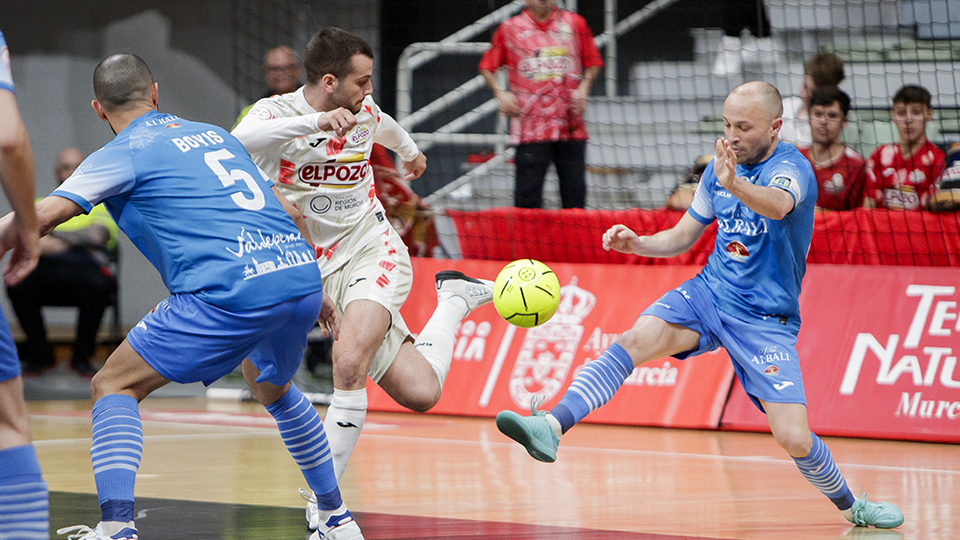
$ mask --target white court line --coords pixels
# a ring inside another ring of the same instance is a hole
[[[793,460],[761,456],[730,456],[659,451],[564,446],[563,453],[593,453],[642,456],[648,456],[662,458],[708,460],[761,463],[796,466]],[[380,438],[422,443],[426,442],[475,446],[479,444],[487,445],[520,447],[516,442],[474,441],[468,441],[378,434],[362,435],[367,438]],[[954,475],[960,475],[960,470],[934,469],[849,463],[837,462],[838,467],[855,468],[870,470],[904,471],[917,472],[927,472]]]
[[[577,454],[598,453],[607,455],[644,456],[663,458],[772,464],[795,466],[793,460],[763,456],[730,456],[659,451],[565,446],[563,450],[564,454],[577,453]],[[246,437],[277,437],[278,433],[274,430],[263,428],[250,427],[241,432],[234,432],[199,434],[149,435],[144,437],[144,441],[182,441],[193,440],[238,439]],[[519,447],[516,442],[477,441],[442,439],[431,437],[414,437],[401,435],[377,433],[365,433],[363,439],[379,439],[434,445]],[[904,466],[889,466],[838,462],[838,467],[850,469],[931,473],[960,476],[960,470],[919,468]],[[54,439],[34,441],[34,445],[42,447],[53,446],[67,446],[81,442],[92,444],[92,438],[83,439]],[[143,423],[169,426],[181,425],[176,423],[147,421]],[[80,417],[65,417],[88,422],[90,420]]]

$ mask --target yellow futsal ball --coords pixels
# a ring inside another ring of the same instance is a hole
[[[554,315],[558,308],[560,300],[560,285],[556,274],[544,263],[530,259],[522,259],[510,263],[503,268],[495,280],[493,302],[497,311],[507,322],[523,328],[530,328],[544,323]]]

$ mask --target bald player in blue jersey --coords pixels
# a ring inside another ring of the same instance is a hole
[[[610,400],[636,366],[667,356],[683,359],[724,347],[731,357],[737,377],[756,406],[765,413],[776,442],[793,458],[802,474],[834,503],[847,520],[859,526],[896,527],[903,523],[903,515],[893,504],[872,502],[852,494],[825,444],[808,427],[805,397],[796,346],[800,324],[799,297],[806,255],[812,236],[817,185],[811,166],[793,145],[778,141],[782,110],[781,95],[771,84],[751,81],[732,90],[723,107],[724,137],[716,142],[716,156],[702,176],[692,205],[675,227],[649,236],[639,236],[623,225],[613,225],[601,238],[604,249],[650,257],[672,257],[687,251],[714,220],[719,223],[715,247],[701,273],[663,296],[643,312],[632,328],[624,333],[598,359],[585,365],[560,401],[549,413],[537,412],[534,404],[531,418],[505,410],[496,417],[499,430],[524,446],[533,458],[550,463],[555,460],[560,436],[593,410]]]
[[[115,132],[115,139],[88,157],[56,191],[36,204],[40,233],[45,235],[60,223],[103,202],[118,225],[159,272],[171,295],[140,321],[92,380],[92,462],[103,520],[94,528],[79,526],[62,529],[57,533],[84,540],[136,540],[134,517],[134,484],[144,443],[137,403],[168,382],[212,382],[243,364],[245,381],[281,427],[281,435],[322,509],[321,526],[311,539],[363,539],[360,530],[342,501],[322,423],[315,408],[290,381],[302,359],[307,334],[317,322],[336,335],[339,325],[332,302],[324,296],[314,251],[291,216],[299,216],[252,161],[243,146],[223,128],[158,112],[158,86],[145,63],[135,55],[121,54],[106,58],[95,68],[93,109]]]

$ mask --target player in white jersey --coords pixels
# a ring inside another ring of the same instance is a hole
[[[301,211],[315,247],[323,277],[323,286],[343,314],[340,335],[333,348],[334,398],[324,421],[339,478],[342,474],[363,425],[367,403],[365,388],[367,374],[400,404],[415,411],[427,411],[437,402],[452,359],[455,325],[473,309],[492,300],[492,282],[471,278],[454,271],[437,273],[438,307],[415,342],[398,311],[410,290],[412,274],[408,251],[389,223],[375,194],[369,158],[374,141],[400,154],[407,179],[417,178],[425,169],[426,159],[409,136],[392,117],[381,111],[371,98],[373,54],[368,44],[357,36],[335,28],[325,28],[312,38],[303,56],[308,78],[305,86],[292,93],[260,100],[233,132],[284,195]]]

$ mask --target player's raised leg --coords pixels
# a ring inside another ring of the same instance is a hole
[[[888,503],[879,503],[866,500],[865,494],[858,499],[852,493],[826,445],[823,441],[809,430],[806,405],[794,403],[774,403],[761,400],[772,432],[776,441],[794,460],[801,473],[809,482],[831,500],[848,521],[858,526],[874,526],[880,528],[892,528],[901,525],[904,520],[903,515],[895,505]]]
[[[548,413],[536,411],[536,403],[531,403],[532,417],[523,417],[512,411],[501,411],[496,418],[497,425],[501,432],[523,445],[531,456],[540,461],[549,462],[555,461],[560,436],[591,412],[610,400],[636,366],[645,362],[697,348],[701,334],[687,328],[666,322],[658,317],[644,315],[597,359],[586,364],[580,371],[557,405]]]
[[[455,341],[455,330],[460,321],[476,308],[492,301],[493,282],[468,276],[455,270],[437,272],[435,278],[438,299],[436,309],[417,337],[415,342],[405,341],[393,363],[378,383],[397,403],[417,412],[425,412],[432,408],[439,400],[444,382],[451,366]]]

